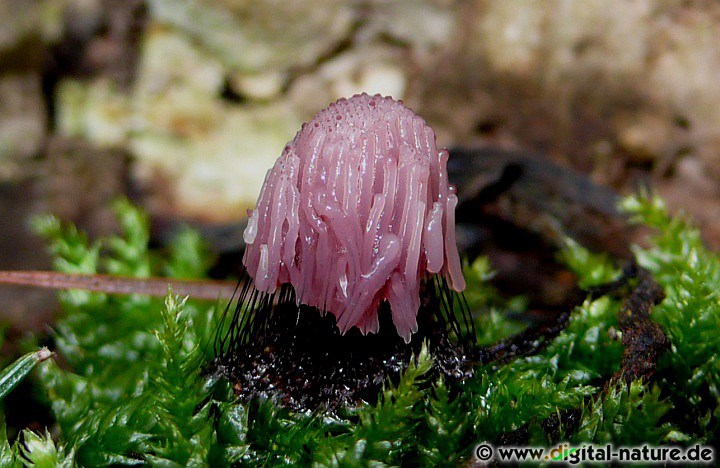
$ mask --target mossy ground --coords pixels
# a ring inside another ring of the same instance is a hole
[[[34,380],[38,396],[48,405],[55,421],[49,432],[42,435],[25,430],[12,445],[5,438],[0,455],[2,466],[130,464],[197,465],[211,464],[270,465],[280,464],[363,465],[373,462],[389,464],[457,464],[472,459],[473,446],[481,440],[545,445],[559,441],[667,444],[717,443],[720,432],[720,334],[720,256],[704,247],[697,230],[681,217],[671,218],[659,198],[642,196],[625,199],[624,210],[655,230],[646,247],[635,248],[636,260],[662,288],[666,298],[651,310],[651,320],[660,326],[671,346],[660,355],[650,378],[628,381],[618,377],[625,350],[618,313],[625,308],[624,293],[592,295],[570,312],[564,327],[545,337],[538,336],[529,351],[473,366],[473,376],[453,382],[433,371],[433,346],[420,346],[396,380],[385,380],[373,403],[337,407],[338,411],[295,411],[264,397],[239,402],[231,384],[204,371],[215,357],[212,344],[223,304],[210,305],[168,295],[164,302],[137,295],[122,297],[73,290],[60,295],[65,316],[54,325],[53,347],[64,365],[48,362],[38,364]],[[68,272],[102,272],[143,277],[156,273],[188,278],[204,276],[209,261],[198,236],[189,230],[178,236],[172,248],[162,252],[149,251],[147,219],[128,203],[120,203],[117,209],[124,235],[92,242],[74,228],[47,217],[36,224],[56,255],[56,269]],[[478,342],[491,347],[502,339],[509,343],[524,326],[508,318],[518,303],[504,304],[488,284],[490,266],[482,259],[466,267],[468,302],[475,321]],[[620,272],[606,256],[592,254],[570,240],[560,256],[586,289],[618,279]]]

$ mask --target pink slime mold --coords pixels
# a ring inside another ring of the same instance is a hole
[[[465,288],[455,237],[455,211],[457,200],[454,187],[448,183],[446,167],[449,152],[436,149],[434,132],[421,117],[393,98],[360,94],[347,99],[341,99],[320,112],[299,131],[267,174],[255,208],[251,214],[244,236],[246,247],[243,262],[258,291],[273,294],[280,284],[291,283],[297,302],[334,313],[341,334],[356,325],[362,333],[379,331],[378,306],[384,300],[389,301],[393,322],[399,335],[408,343],[416,330],[421,282],[432,274],[440,274],[458,293]]]

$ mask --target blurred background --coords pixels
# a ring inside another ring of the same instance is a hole
[[[43,243],[30,232],[28,220],[37,213],[54,213],[96,236],[111,233],[116,227],[108,205],[122,195],[145,207],[152,216],[154,240],[159,244],[183,222],[199,228],[218,255],[238,251],[246,210],[253,206],[265,173],[301,124],[335,99],[363,91],[401,98],[436,130],[440,146],[492,147],[532,154],[585,176],[593,184],[627,194],[642,184],[652,184],[673,209],[683,208],[695,218],[709,244],[720,248],[720,2],[709,0],[460,0],[366,1],[311,0],[0,0],[0,269],[49,269]],[[1,287],[0,315],[20,330],[41,327],[53,313],[53,293]]]

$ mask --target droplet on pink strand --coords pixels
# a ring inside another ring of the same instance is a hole
[[[318,113],[309,125],[303,126],[268,173],[244,236],[247,245],[243,262],[258,291],[273,294],[280,284],[290,282],[298,302],[333,313],[341,333],[357,326],[363,333],[378,332],[378,306],[386,299],[390,304],[393,322],[399,335],[408,343],[416,330],[421,282],[432,274],[440,274],[456,292],[462,291],[465,285],[455,240],[454,212],[457,198],[447,179],[447,150],[437,150],[434,133],[421,117],[393,98],[362,94],[340,100]]]

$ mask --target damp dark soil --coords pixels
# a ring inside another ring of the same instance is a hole
[[[414,334],[409,344],[397,335],[387,302],[382,303],[378,312],[380,323],[379,332],[363,336],[356,327],[342,336],[335,324],[335,317],[329,313],[324,314],[316,308],[296,304],[290,293],[280,293],[281,300],[268,307],[256,307],[254,321],[245,324],[241,316],[236,316],[233,325],[247,328],[239,336],[229,337],[225,352],[215,362],[217,371],[231,380],[238,396],[247,401],[257,397],[273,399],[284,406],[297,410],[314,409],[323,406],[331,410],[348,405],[352,406],[362,401],[374,403],[388,378],[395,382],[425,342],[434,360],[432,373],[449,381],[457,381],[471,376],[473,365],[472,351],[464,324],[443,313],[443,301],[435,288],[426,286],[423,290],[424,301],[418,313],[418,332]],[[450,336],[458,337],[452,330],[460,331],[461,340],[452,340]]]

